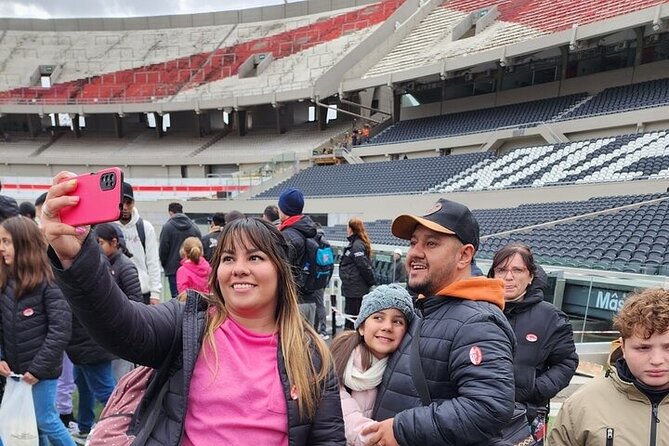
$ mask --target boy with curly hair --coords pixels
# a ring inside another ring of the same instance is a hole
[[[648,289],[628,297],[619,313],[614,319],[614,327],[620,332],[622,357],[616,360],[606,375],[590,383],[572,395],[563,405],[549,435],[549,445],[554,446],[609,446],[651,444],[667,444],[669,440],[669,353],[669,291],[660,289]]]

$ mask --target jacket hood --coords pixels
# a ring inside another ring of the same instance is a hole
[[[180,263],[181,265],[185,265],[189,271],[200,277],[208,277],[211,270],[210,265],[204,257],[201,257],[198,263],[192,262],[186,259],[182,259]]]
[[[311,218],[307,215],[303,215],[293,223],[288,225],[283,229],[292,228],[296,230],[301,233],[304,237],[308,238],[312,238],[316,236],[317,232],[315,224]]]
[[[184,214],[180,213],[179,214],[175,214],[169,219],[168,223],[174,226],[181,231],[189,229],[193,224],[192,220]]]
[[[437,292],[437,295],[475,301],[485,301],[496,305],[503,310],[505,303],[503,293],[503,281],[500,279],[492,279],[484,277],[473,277],[466,279],[457,281],[449,285]]]

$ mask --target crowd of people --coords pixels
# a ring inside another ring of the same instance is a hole
[[[212,215],[209,232],[203,236],[178,203],[169,204],[169,218],[158,238],[152,224],[139,217],[131,184],[124,183],[121,220],[84,228],[61,224],[60,210],[75,204],[73,174],[63,172],[54,177],[54,185],[30,208],[0,194],[0,376],[18,376],[32,386],[40,446],[84,443],[95,423],[95,403],[105,404],[120,377],[139,365],[170,371],[161,392],[147,392],[135,417],[136,435],[147,445],[267,444],[286,445],[509,445],[509,427],[519,421],[528,445],[544,445],[551,399],[569,384],[579,364],[569,317],[545,299],[547,276],[527,245],[512,242],[497,251],[485,276],[474,261],[479,245],[479,225],[470,210],[460,203],[441,198],[424,215],[400,214],[391,225],[393,235],[409,242],[408,250],[393,252],[393,284],[376,285],[371,240],[361,219],[350,218],[339,268],[346,320],[344,330],[327,345],[330,334],[325,326],[324,290],[307,286],[309,240],[323,238],[323,230],[304,212],[305,198],[298,189],[285,189],[275,205],[265,208],[261,218],[249,218],[237,211]],[[666,444],[669,439],[664,413],[669,404],[669,291],[651,288],[628,297],[613,324],[621,335],[620,346],[613,351],[608,371],[566,400],[548,432],[549,445],[607,445]],[[160,303],[160,266],[167,276],[172,300]],[[80,395],[77,414],[72,413],[72,388]]]

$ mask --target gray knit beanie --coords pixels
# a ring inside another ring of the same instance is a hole
[[[358,329],[370,315],[382,310],[393,308],[397,309],[403,313],[408,323],[412,321],[414,314],[412,298],[406,289],[397,284],[390,284],[388,285],[382,285],[377,287],[363,297],[359,314],[354,324],[354,329]]]

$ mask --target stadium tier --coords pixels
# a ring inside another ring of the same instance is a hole
[[[593,116],[604,114],[619,113],[625,111],[661,106],[669,103],[669,78],[665,78],[656,80],[618,87],[608,88],[578,106],[561,117],[562,120],[572,119],[580,117]]]
[[[404,0],[384,0],[379,3],[342,12],[304,16],[292,20],[268,21],[230,26],[188,28],[175,31],[167,30],[136,32],[44,32],[4,31],[0,58],[5,60],[0,78],[0,103],[74,103],[145,102],[173,96],[202,96],[203,90],[197,88],[207,83],[206,93],[230,96],[238,89],[257,94],[276,92],[281,83],[284,89],[305,88],[329,68],[367,33],[393,13]],[[50,87],[26,86],[30,74],[38,65],[59,67],[53,77],[57,79]],[[249,59],[252,63],[253,76],[239,72]],[[275,62],[261,75],[259,67],[264,59]],[[231,84],[222,81],[234,76],[236,80]]]
[[[284,188],[293,187],[301,189],[305,195],[310,197],[403,194],[466,191],[579,183],[591,183],[649,178],[669,178],[669,136],[666,131],[644,133],[516,149],[502,156],[496,156],[490,152],[480,152],[468,154],[347,165],[325,166],[315,166],[305,169],[282,183],[259,194],[255,198],[277,197]]]
[[[537,37],[571,28],[575,24],[582,25],[618,16],[659,4],[660,0],[638,0],[632,1],[618,0],[603,2],[595,2],[584,0],[561,1],[557,2],[535,0],[531,1],[519,0],[455,0],[445,1],[435,8],[403,39],[386,55],[366,73],[365,77],[378,76],[433,63],[436,59],[463,56],[524,41]],[[461,39],[454,35],[463,24],[469,21],[473,26],[478,18],[490,13],[498,15],[496,22],[477,27],[475,36],[466,34],[466,38]]]
[[[444,115],[433,117],[401,121],[386,129],[370,140],[370,144],[385,144],[435,138],[441,138],[513,127],[525,127],[551,120],[571,108],[585,97],[585,94],[577,94],[557,98],[541,100],[460,113]]]
[[[477,259],[491,259],[496,250],[511,242],[522,242],[531,246],[536,257],[543,264],[651,274],[669,275],[669,253],[666,249],[669,238],[669,197],[666,193],[624,196],[598,197],[583,201],[575,201],[521,205],[513,208],[485,209],[472,209],[473,213],[480,223],[482,240]],[[365,224],[373,244],[407,246],[409,242],[395,238],[390,231],[391,220],[376,220]],[[324,228],[328,239],[341,242],[346,242],[346,224]]]

